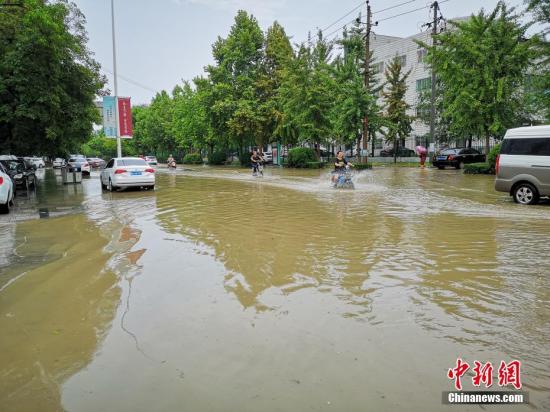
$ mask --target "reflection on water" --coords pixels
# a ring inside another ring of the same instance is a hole
[[[1,410],[12,411],[58,410],[60,399],[60,386],[65,379],[86,365],[91,359],[101,335],[105,332],[111,320],[120,295],[114,275],[104,268],[109,256],[101,252],[106,242],[82,215],[52,220],[28,221],[17,225],[17,235],[28,240],[18,248],[17,254],[25,259],[22,265],[27,269],[13,283],[5,284],[0,295],[0,328],[2,335],[0,342],[1,387],[0,398]],[[1,276],[8,276],[14,269],[9,267]]]
[[[0,274],[0,285],[8,285],[0,294],[0,325],[13,337],[0,345],[19,345],[2,360],[2,375],[10,385],[0,391],[1,399],[20,399],[35,387],[50,395],[51,403],[72,411],[118,410],[196,410],[364,410],[440,410],[440,393],[450,387],[444,372],[461,356],[471,361],[523,360],[524,385],[530,392],[531,408],[548,409],[550,346],[550,244],[545,240],[550,228],[550,207],[520,208],[492,190],[492,179],[450,171],[381,169],[358,174],[355,191],[333,191],[324,172],[268,169],[262,180],[236,169],[198,168],[181,171],[158,171],[156,192],[101,193],[96,173],[77,187],[60,186],[55,174],[47,175],[35,195],[20,203],[20,221],[6,239],[18,248],[10,267]],[[48,207],[55,216],[47,220],[36,220],[36,207]],[[66,338],[61,349],[50,345],[50,329]],[[70,312],[59,327],[57,303]],[[59,350],[70,352],[79,347],[79,356],[61,356]],[[28,396],[29,405],[45,396]],[[30,329],[34,339],[24,339]],[[47,365],[43,359],[58,361]]]

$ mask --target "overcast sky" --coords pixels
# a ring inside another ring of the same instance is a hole
[[[276,20],[282,24],[294,43],[305,41],[310,30],[313,34],[318,28],[323,29],[362,3],[357,0],[115,0],[115,7],[117,46],[117,65],[119,77],[119,96],[131,96],[133,104],[148,103],[157,91],[163,90],[171,91],[176,84],[183,80],[189,80],[204,72],[204,66],[212,62],[211,46],[218,36],[227,37],[237,10],[244,9],[255,16],[264,31]],[[112,91],[112,49],[110,0],[74,0],[86,17],[90,48],[109,79],[109,86]],[[426,6],[421,10],[381,22],[374,30],[381,35],[408,36],[418,32],[421,25],[430,20],[429,0],[413,0],[399,7],[378,13],[377,11],[406,2],[406,0],[371,0],[374,21]],[[447,18],[466,16],[482,8],[491,9],[497,4],[497,0],[443,0],[440,5],[443,16]],[[327,35],[355,18],[360,10],[365,14],[366,6],[359,9],[325,31]],[[522,4],[522,0],[509,0],[507,4],[516,5]]]

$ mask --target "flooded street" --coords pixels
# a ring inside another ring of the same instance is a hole
[[[340,191],[330,188],[326,171],[267,170],[264,179],[250,177],[247,170],[200,167],[172,172],[158,170],[156,191],[102,193],[97,172],[77,186],[63,186],[53,170],[46,170],[34,195],[19,195],[15,212],[0,219],[0,410],[6,411],[343,411],[448,410],[441,402],[442,392],[454,389],[446,370],[455,366],[457,358],[493,362],[521,360],[523,390],[529,392],[530,405],[513,406],[514,410],[550,410],[550,201],[533,207],[517,207],[506,194],[494,192],[492,177],[464,175],[454,170],[380,168],[357,175],[355,191]],[[479,405],[461,405],[452,410],[481,410]],[[39,219],[39,209],[48,209],[49,218]],[[471,390],[471,379],[463,379],[464,387]]]

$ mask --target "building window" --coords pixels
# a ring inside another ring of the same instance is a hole
[[[374,74],[376,74],[383,73],[384,69],[384,62],[378,62],[380,63],[375,63],[373,66]]]
[[[400,63],[403,68],[406,66],[406,55],[402,55],[397,57]]]
[[[431,88],[431,78],[422,78],[424,79],[420,79],[416,80],[416,90],[417,92],[421,92],[427,90]]]
[[[427,55],[427,50],[424,48],[422,48],[417,50],[418,63],[422,63],[425,62]]]

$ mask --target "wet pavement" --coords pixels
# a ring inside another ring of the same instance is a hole
[[[492,177],[464,175],[454,170],[383,168],[358,174],[354,192],[331,189],[326,172],[268,169],[264,178],[252,178],[246,170],[199,167],[175,171],[158,170],[156,191],[101,192],[97,172],[77,186],[63,186],[52,169],[42,173],[36,193],[18,195],[15,212],[0,219],[0,410],[5,411],[247,411],[332,410],[343,411],[448,410],[441,402],[442,392],[454,388],[446,373],[459,358],[499,364],[501,360],[522,360],[522,390],[529,392],[530,405],[507,407],[512,410],[550,410],[550,201],[534,207],[516,206],[506,194],[495,193]],[[462,381],[466,389],[472,389],[470,370]],[[452,406],[458,410],[480,410],[479,406]],[[50,218],[39,219],[39,210],[48,210]]]

